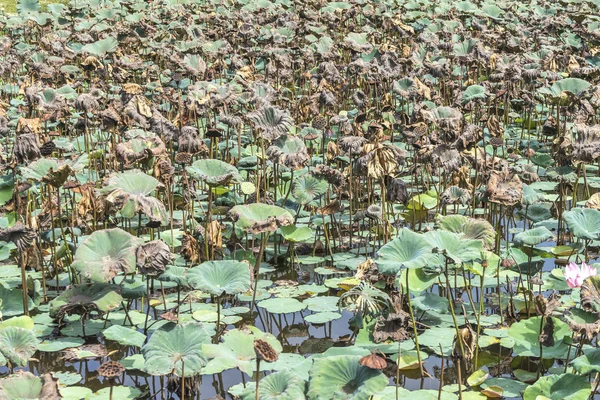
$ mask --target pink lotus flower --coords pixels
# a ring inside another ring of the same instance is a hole
[[[584,280],[591,276],[597,275],[597,270],[586,263],[582,263],[580,268],[575,262],[570,262],[565,268],[564,275],[566,279],[567,283],[570,288],[576,288],[581,287]]]

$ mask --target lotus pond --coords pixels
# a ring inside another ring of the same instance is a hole
[[[444,1],[186,0],[81,0],[52,4],[21,0],[0,18],[0,399],[358,399],[470,400],[503,398],[587,400],[597,395],[600,381],[600,262],[600,35],[599,1]]]

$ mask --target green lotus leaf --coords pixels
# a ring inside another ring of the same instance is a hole
[[[358,319],[358,326],[361,327],[360,321],[364,318],[375,318],[382,315],[386,318],[392,308],[391,299],[388,294],[374,287],[366,281],[361,281],[360,284],[349,290],[340,297],[338,305],[341,308],[348,308],[356,311]]]
[[[336,296],[319,296],[315,297],[311,297],[304,300],[303,303],[307,306],[309,311],[316,312],[334,312],[339,310],[337,303],[340,299]]]
[[[574,208],[562,214],[565,222],[566,222],[569,229],[573,234],[575,236],[580,239],[591,240],[600,240],[600,211],[592,208]]]
[[[540,222],[551,219],[552,215],[550,209],[550,204],[532,204],[526,208],[519,210],[518,214],[526,218],[526,219],[535,223]]]
[[[555,103],[561,105],[569,105],[571,96],[581,96],[591,85],[590,83],[582,79],[576,78],[564,78],[553,83],[551,87],[539,89],[538,92],[550,98]]]
[[[33,331],[13,326],[10,326],[0,330],[0,353],[12,364],[20,367],[25,366],[37,349],[38,341]]]
[[[454,261],[454,263],[459,264],[473,261],[481,256],[483,249],[482,240],[466,239],[460,235],[453,232],[438,230],[434,230],[423,235],[430,245],[430,249],[437,249],[438,252],[445,251],[445,256]],[[441,254],[436,254],[437,261],[437,265],[444,265],[444,256]],[[436,266],[435,261],[431,260],[429,265]]]
[[[419,310],[424,311],[434,311],[438,313],[443,314],[447,313],[449,309],[449,303],[447,299],[438,295],[434,293],[427,292],[416,297],[412,300],[412,305]]]
[[[145,362],[145,371],[152,375],[166,375],[174,372],[179,377],[184,373],[186,377],[191,376],[198,375],[206,364],[207,360],[202,350],[202,345],[211,341],[211,335],[202,324],[194,323],[190,323],[182,325],[177,325],[169,323],[163,326],[152,334],[147,344],[142,347],[142,352]]]
[[[402,287],[405,291],[407,283],[407,274],[408,276],[408,288],[411,293],[417,295],[423,291],[428,289],[439,280],[440,273],[428,271],[426,268],[421,268],[417,269],[404,269],[399,273],[397,275],[396,281],[398,287]]]
[[[264,400],[302,400],[306,399],[305,394],[305,390],[306,382],[291,371],[284,370],[269,375],[262,379],[259,385],[259,399]],[[240,395],[241,400],[255,400],[255,385],[248,385],[246,389]]]
[[[426,265],[433,259],[431,251],[432,247],[423,234],[416,233],[404,227],[396,238],[380,248],[377,255],[376,263],[380,273],[387,275],[395,275],[403,268],[421,268]]]
[[[52,376],[54,379],[58,379],[60,381],[60,385],[62,386],[66,385],[67,386],[73,385],[80,382],[82,380],[82,376],[78,373],[70,372],[53,371],[52,373],[51,371]]]
[[[570,166],[566,165],[564,166],[560,166],[548,168],[547,172],[547,176],[557,181],[562,182],[567,182],[574,183],[577,179],[577,175],[575,170]],[[551,188],[554,189],[554,186]]]
[[[542,268],[544,264],[543,260],[540,256],[535,256],[530,258],[527,254],[520,249],[515,247],[511,247],[507,255],[507,258],[515,262],[516,264],[510,268],[511,270],[520,273],[524,273],[530,275],[538,273]]]
[[[414,80],[408,77],[403,78],[398,80],[394,80],[392,87],[393,92],[403,97],[409,97],[412,93],[416,93],[418,88]]]
[[[134,387],[128,386],[122,386],[113,386],[111,391],[110,387],[103,388],[92,394],[86,396],[84,400],[104,400],[111,397],[109,397],[111,392],[113,399],[128,400],[133,400],[138,398],[143,394],[140,390]]]
[[[73,314],[86,313],[90,311],[96,311],[101,313],[105,313],[119,308],[123,299],[120,293],[120,287],[116,285],[97,283],[95,284],[83,284],[74,286],[64,291],[49,303],[49,314],[51,318],[63,317],[65,313],[69,315]]]
[[[261,301],[257,303],[257,306],[264,308],[270,313],[277,314],[282,314],[293,313],[298,312],[304,310],[307,306],[301,302],[293,298],[285,297],[280,298],[272,298]]]
[[[136,268],[136,259],[135,248],[143,241],[118,228],[97,231],[91,234],[78,248],[74,256],[72,267],[84,275],[84,277],[95,282],[108,282],[117,275],[122,272],[126,274],[134,273]]]
[[[18,0],[17,3],[17,8],[19,15],[27,15],[27,14],[39,12],[41,10],[41,6],[39,0]]]
[[[266,154],[272,162],[280,164],[293,170],[297,170],[302,168],[310,162],[310,156],[303,140],[299,136],[284,135],[275,140],[271,146],[267,150]]]
[[[85,387],[79,386],[72,386],[70,387],[60,387],[59,391],[64,400],[78,400],[85,399],[89,396],[93,395],[92,390]]]
[[[360,356],[344,355],[315,359],[312,367],[309,372],[310,376],[308,388],[308,398],[312,400],[323,399],[367,399],[371,396],[383,390],[388,385],[388,379],[381,371],[368,368],[359,364]]]
[[[594,372],[600,372],[600,349],[594,349],[585,352],[582,356],[575,358],[572,362],[573,368],[579,373],[583,375],[587,375]]]
[[[304,318],[305,321],[314,324],[322,324],[336,320],[341,318],[342,314],[335,312],[326,311],[324,312],[318,312],[314,314],[309,315]]]
[[[591,385],[586,377],[582,375],[568,374],[563,374],[559,375],[551,375],[542,377],[536,382],[525,389],[523,396],[523,400],[549,399],[552,400],[583,400],[587,399],[591,392]]]
[[[228,213],[234,221],[236,226],[246,232],[256,234],[264,232],[273,232],[282,226],[291,225],[294,220],[293,216],[285,209],[277,206],[261,203],[254,203],[246,205],[238,205],[233,207]]]
[[[430,111],[426,112],[425,117],[432,122],[439,126],[440,128],[447,129],[452,127],[459,123],[462,119],[462,113],[458,109],[450,107],[444,106],[440,106]],[[458,45],[455,45],[455,50],[459,45],[459,51],[463,50],[459,43]],[[463,43],[470,43],[472,39],[466,41]],[[477,42],[474,39],[473,42]]]
[[[99,190],[100,193],[105,195],[108,202],[113,205],[119,210],[121,215],[126,218],[134,218],[141,211],[152,220],[164,224],[168,221],[168,216],[164,204],[156,198],[149,195],[160,186],[160,182],[154,178],[138,170],[129,170],[121,173],[115,173],[109,178],[106,186]]]
[[[196,54],[187,54],[183,59],[182,63],[186,70],[190,73],[201,77],[204,75],[206,68],[206,64],[204,60],[200,56]]]
[[[295,225],[290,225],[286,226],[281,226],[280,231],[285,240],[296,243],[297,242],[304,242],[308,241],[313,238],[313,233],[311,228],[307,227],[298,227]]]
[[[126,369],[127,370],[135,370],[144,371],[145,360],[142,354],[134,354],[134,355],[126,357],[120,361]]]
[[[23,314],[23,291],[20,289],[9,289],[0,284],[0,313],[4,318],[9,317],[15,316]],[[31,297],[28,297],[28,305],[29,311],[36,309],[36,305]]]
[[[125,346],[129,346],[142,347],[146,339],[146,335],[142,333],[137,331],[135,328],[131,328],[117,325],[113,325],[108,328],[102,332],[103,336],[107,339],[118,342],[120,344]]]
[[[495,19],[499,19],[504,14],[504,10],[496,5],[497,4],[486,4],[482,5],[481,10],[485,16]]]
[[[180,286],[189,286],[187,275],[189,268],[181,267],[173,265],[168,265],[165,271],[158,278],[158,280],[166,282],[173,282]]]
[[[210,360],[206,366],[202,371],[203,374],[211,374],[220,373],[229,369],[236,368],[251,375],[254,372],[256,355],[254,348],[254,339],[261,339],[267,341],[274,349],[279,354],[282,350],[281,345],[272,334],[262,332],[257,328],[253,326],[248,326],[243,329],[234,329],[223,335],[223,342],[218,344],[207,344],[203,345],[203,349],[204,353]]]
[[[8,376],[4,378],[0,379],[0,398],[6,400],[17,400],[38,399],[42,391],[43,385],[42,379],[27,371],[19,371],[14,374]]]
[[[523,189],[522,204],[525,205],[531,205],[540,202],[544,201],[544,197],[543,193],[540,193],[527,184],[523,184]]]
[[[314,43],[313,44],[315,51],[320,54],[324,54],[328,53],[332,50],[334,43],[333,39],[332,39],[328,36],[323,36],[319,38],[319,40]]]
[[[492,225],[487,220],[468,217],[456,214],[454,215],[443,216],[439,215],[436,218],[435,226],[439,229],[456,233],[461,235],[461,238],[468,239],[481,240],[485,248],[489,249],[493,247],[496,233]]]
[[[56,338],[42,341],[37,347],[38,351],[49,352],[55,352],[63,350],[70,348],[75,348],[80,346],[85,343],[85,339],[81,338],[67,337],[59,337],[61,338]]]
[[[0,323],[0,330],[9,326],[14,326],[25,329],[30,330],[34,330],[34,322],[32,318],[28,316],[20,316],[6,319]]]
[[[266,106],[249,115],[250,120],[254,123],[256,127],[263,131],[264,136],[268,139],[275,139],[282,135],[286,134],[294,123],[294,122],[290,115],[289,111],[275,107],[270,106]]]
[[[512,324],[508,331],[508,336],[513,339],[515,343],[514,348],[514,352],[521,356],[540,357],[540,345],[539,340],[541,324],[541,317],[537,316]],[[552,317],[554,324],[554,330],[553,334],[554,342],[554,346],[543,346],[543,358],[565,358],[568,348],[564,340],[565,336],[571,336],[570,330],[567,324],[557,318]]]
[[[522,393],[528,386],[528,385],[515,379],[503,378],[492,378],[487,380],[481,384],[481,388],[485,389],[490,386],[496,386],[503,387],[504,391],[503,395],[508,398],[509,397],[521,397]]]
[[[236,295],[250,289],[250,274],[249,265],[244,262],[229,260],[223,260],[219,261],[211,261],[205,262],[187,271],[187,276],[189,284],[195,289],[208,293],[215,296],[230,295]]]
[[[87,154],[82,156],[75,162],[59,161],[55,159],[45,158],[39,159],[31,163],[26,167],[22,167],[21,170],[22,176],[26,179],[31,179],[40,182],[49,183],[56,187],[61,186],[74,171],[79,171],[87,162]]]
[[[526,230],[515,235],[513,239],[515,244],[519,246],[535,246],[546,241],[551,239],[554,236],[550,230],[543,226],[535,228]]]
[[[420,346],[425,346],[438,355],[448,356],[452,354],[454,339],[456,335],[456,331],[455,328],[441,327],[433,327],[427,330],[418,337]]]
[[[5,204],[9,200],[13,198],[13,192],[15,184],[13,176],[9,175],[2,175],[0,178],[0,206]]]
[[[110,53],[115,52],[119,44],[118,40],[111,37],[107,37],[107,38],[99,40],[95,42],[87,44],[81,48],[82,52],[88,53],[98,57],[104,56],[106,53]]]
[[[292,196],[299,204],[306,205],[317,205],[317,201],[327,190],[329,185],[326,181],[307,174],[297,178],[295,178],[292,184]]]
[[[229,184],[231,182],[240,182],[242,179],[237,168],[225,162],[214,159],[201,159],[194,162],[188,169],[189,174],[194,178],[206,183],[208,186],[220,186]]]
[[[489,377],[489,373],[483,369],[479,369],[473,373],[467,378],[467,382],[471,387],[480,385]]]
[[[485,89],[486,88],[480,85],[471,85],[463,92],[462,99],[462,104],[465,104],[471,101],[478,100],[484,100],[488,97]]]

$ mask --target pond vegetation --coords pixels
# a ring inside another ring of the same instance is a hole
[[[600,280],[598,259],[600,246],[600,34],[599,1],[444,1],[184,0],[74,0],[54,5],[22,0],[0,19],[0,399],[350,399],[479,400],[503,398],[586,400],[596,395],[600,381]]]

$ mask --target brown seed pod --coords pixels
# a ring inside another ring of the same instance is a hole
[[[97,371],[99,375],[105,378],[113,379],[121,375],[125,371],[125,367],[121,363],[111,360],[104,363],[99,367]]]
[[[254,348],[256,355],[259,360],[263,360],[269,362],[274,362],[278,360],[278,355],[274,348],[267,342],[261,339],[254,339]]]
[[[42,156],[48,156],[52,154],[55,150],[56,149],[56,145],[53,141],[49,141],[45,143],[40,147],[40,152]]]
[[[378,370],[382,370],[386,368],[387,364],[386,359],[376,354],[375,350],[372,354],[363,357],[359,360],[359,364],[368,368]]]
[[[190,164],[192,160],[192,156],[190,153],[184,152],[180,152],[175,155],[175,162],[179,164],[185,165],[186,164]]]

